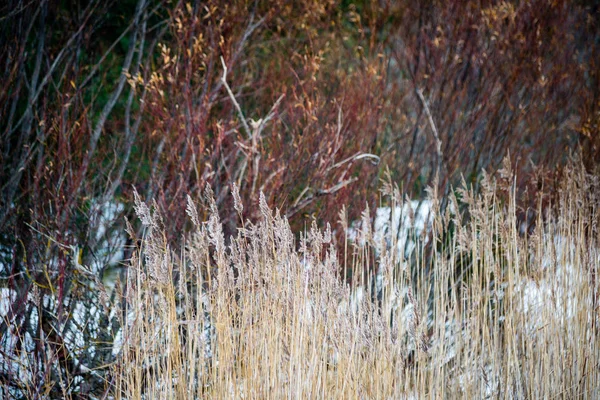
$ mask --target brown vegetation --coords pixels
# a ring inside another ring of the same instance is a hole
[[[321,231],[315,225],[296,240],[287,220],[269,208],[262,198],[259,223],[241,222],[236,236],[227,247],[212,195],[208,193],[203,206],[210,218],[204,223],[190,198],[187,209],[195,228],[182,250],[170,250],[162,232],[158,213],[139,202],[137,209],[145,223],[146,239],[134,258],[127,285],[122,354],[114,369],[116,398],[444,398],[596,398],[600,393],[600,355],[597,305],[599,298],[597,274],[600,267],[599,182],[579,169],[568,168],[556,204],[530,235],[521,236],[517,222],[514,177],[510,173],[500,181],[484,179],[480,196],[465,188],[459,191],[470,216],[469,221],[450,213],[434,216],[432,236],[434,247],[432,267],[426,269],[422,237],[412,258],[399,257],[394,250],[398,239],[393,229],[385,234],[385,241],[376,242],[370,224],[361,226],[359,234],[365,244],[347,243],[341,259],[363,273],[355,274],[351,286],[339,277],[338,249],[329,230]],[[397,204],[398,189],[389,184],[391,205]],[[431,199],[436,213],[440,205],[434,190]],[[506,193],[509,201],[503,204],[495,194]],[[445,238],[449,225],[454,227],[454,234]],[[372,284],[379,276],[382,287]],[[457,210],[459,201],[451,199]]]
[[[143,227],[133,214],[134,192],[152,200],[164,221],[160,228],[171,248],[179,248],[185,234],[195,229],[184,212],[187,196],[199,197],[207,184],[211,187],[227,244],[230,235],[237,235],[238,222],[262,217],[256,205],[260,193],[289,220],[292,231],[299,235],[313,217],[319,226],[336,219],[341,205],[348,205],[349,220],[357,220],[366,202],[373,210],[378,202],[379,179],[387,172],[411,198],[423,196],[428,185],[439,191],[443,211],[462,177],[478,193],[487,170],[493,177],[505,154],[511,153],[519,202],[514,213],[533,230],[540,215],[537,191],[548,193],[541,208],[549,207],[563,181],[562,168],[573,151],[580,153],[588,172],[596,171],[600,152],[599,7],[571,1],[492,2],[392,1],[193,1],[139,0],[33,1],[11,0],[0,8],[0,57],[4,66],[0,73],[0,285],[11,305],[0,323],[0,381],[19,390],[20,355],[25,348],[34,374],[26,393],[59,397],[78,392],[68,384],[82,379],[96,393],[113,379],[106,366],[114,361],[110,346],[120,320],[101,304],[117,293],[103,290],[107,275],[122,274],[142,238]],[[95,320],[91,309],[107,311],[98,323],[82,325],[72,317],[77,304],[84,304],[86,320]],[[240,203],[247,205],[239,217],[229,188],[236,184]],[[427,247],[423,263],[431,270],[435,249]],[[66,349],[75,334],[81,331],[83,346]],[[342,243],[343,230],[334,231],[338,243]],[[20,340],[8,343],[11,331]],[[211,215],[204,209],[200,220]]]

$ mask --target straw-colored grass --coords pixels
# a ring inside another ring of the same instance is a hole
[[[241,221],[237,234],[227,245],[210,191],[204,201],[208,222],[201,222],[191,199],[187,207],[195,229],[183,249],[169,249],[161,233],[164,222],[138,199],[137,211],[147,229],[139,255],[133,262],[128,279],[122,350],[115,372],[114,396],[126,399],[244,398],[249,399],[313,398],[384,399],[421,398],[508,398],[513,399],[600,398],[600,344],[598,332],[599,208],[599,183],[574,167],[567,174],[556,200],[544,213],[540,208],[534,233],[521,232],[516,216],[516,201],[510,176],[498,182],[485,179],[481,196],[466,190],[458,191],[460,202],[451,196],[449,210],[463,209],[467,212],[440,214],[435,192],[431,192],[432,209],[437,211],[428,234],[428,247],[418,245],[410,259],[400,258],[395,250],[396,231],[393,225],[377,244],[366,213],[355,241],[335,244],[332,229],[319,230],[314,224],[296,239],[287,222],[261,198],[259,222]],[[397,189],[387,184],[384,193],[394,214],[399,197]],[[342,219],[337,230],[348,231],[348,223]],[[504,191],[508,200],[500,201],[496,193]],[[341,279],[343,272],[352,277],[348,283]]]

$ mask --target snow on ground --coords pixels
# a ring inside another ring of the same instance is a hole
[[[3,274],[8,274],[10,270],[10,263],[12,256],[12,252],[11,252],[9,247],[7,247],[0,245],[0,273]]]
[[[89,273],[98,277],[106,275],[110,278],[104,283],[110,293],[119,274],[103,274],[108,267],[113,267],[123,261],[126,235],[121,229],[115,229],[113,224],[125,209],[122,203],[111,201],[102,204],[98,201],[92,201],[90,212],[91,225],[93,230],[92,241],[97,242],[89,265],[81,265],[80,244],[76,243],[71,246],[71,258],[76,268],[85,273]],[[102,329],[111,329],[111,325],[101,328],[100,323],[104,308],[92,298],[71,303],[68,298],[64,298],[64,305],[70,307],[71,313],[66,325],[54,327],[62,332],[64,342],[70,353],[75,355],[75,360],[79,359],[81,354],[85,353],[93,358],[97,348],[86,340],[96,341]],[[9,328],[4,336],[0,338],[0,372],[21,376],[25,381],[31,376],[28,372],[36,368],[30,364],[32,359],[30,355],[35,349],[35,343],[28,331],[19,335],[11,328],[17,325],[17,321],[8,321]],[[0,322],[9,316],[10,308],[15,301],[17,292],[8,288],[0,288]],[[0,246],[0,273],[7,275],[11,260],[11,250]],[[41,302],[46,309],[55,314],[58,307],[55,295],[44,295]],[[39,314],[36,306],[31,311],[29,324],[35,331],[39,323]],[[32,304],[39,304],[32,293],[28,293],[27,303]],[[48,269],[52,270],[57,259],[47,261]],[[23,351],[15,351],[20,340]],[[84,371],[88,370],[85,365],[78,366]],[[95,282],[89,283],[93,287]]]
[[[581,290],[591,279],[590,274],[598,271],[587,271],[574,267],[574,261],[577,256],[574,239],[569,239],[559,235],[550,235],[546,234],[544,240],[548,243],[552,243],[551,250],[544,253],[539,263],[540,270],[538,279],[526,278],[516,287],[517,299],[516,304],[518,308],[526,317],[528,331],[532,333],[541,328],[551,320],[568,329],[574,319],[579,317],[586,303],[580,300],[589,300],[588,304],[592,304],[592,299],[582,299]],[[590,258],[590,267],[600,266],[600,253],[596,247],[585,250]],[[590,324],[593,317],[589,309],[585,316]]]
[[[33,366],[29,364],[31,360],[28,353],[35,350],[35,344],[33,339],[28,332],[23,335],[19,335],[15,332],[13,324],[8,320],[8,328],[4,336],[0,337],[0,373],[4,374],[10,371],[20,376],[31,376],[29,373]],[[7,288],[0,288],[0,321],[5,321],[9,316],[12,305],[16,299],[17,291]],[[37,310],[32,311],[30,324],[37,324]],[[19,343],[24,351],[16,353],[12,351]]]
[[[513,301],[516,307],[515,313],[522,315],[525,329],[528,335],[534,335],[552,321],[553,326],[562,327],[570,333],[575,319],[584,316],[590,324],[594,317],[591,310],[585,311],[586,304],[592,304],[592,299],[582,294],[582,288],[587,288],[591,275],[599,271],[584,270],[586,265],[580,258],[582,253],[588,254],[591,265],[600,266],[600,250],[592,248],[576,251],[576,238],[567,239],[556,232],[556,227],[544,236],[544,243],[551,244],[544,249],[541,260],[537,260],[531,255],[531,262],[539,271],[535,278],[522,271],[515,281]],[[435,215],[428,200],[419,201],[413,200],[400,207],[381,207],[375,211],[375,216],[371,220],[371,228],[363,228],[364,221],[354,221],[348,231],[348,238],[359,246],[365,245],[364,232],[370,230],[378,257],[395,247],[397,260],[408,260],[419,244],[427,244]],[[456,354],[457,335],[463,335],[463,340],[467,340],[465,333],[454,320],[446,321],[446,331],[444,343],[431,343],[433,351],[444,351],[445,362],[449,362]],[[410,324],[412,316],[412,304],[399,301],[405,296],[406,288],[395,288],[387,312],[397,312],[400,306],[401,323]],[[482,391],[487,398],[493,396],[499,384],[489,364],[484,364],[485,374],[490,380]],[[355,313],[365,297],[365,288],[357,287],[351,292],[350,309]],[[471,382],[470,377],[466,374],[458,378],[461,387]],[[382,271],[378,271],[376,277],[377,289],[381,290]],[[506,285],[499,295],[504,295]]]
[[[98,273],[103,270],[106,266],[112,266],[122,262],[124,255],[124,247],[126,243],[126,234],[123,230],[112,228],[115,222],[124,211],[124,204],[120,202],[110,201],[103,203],[96,200],[92,202],[91,211],[91,226],[94,227],[94,239],[98,244],[95,253],[95,258],[89,267],[93,273]]]
[[[409,258],[415,249],[419,239],[423,234],[423,242],[425,245],[428,241],[427,233],[431,230],[433,220],[435,215],[431,207],[431,201],[427,200],[413,200],[403,204],[402,206],[390,207],[381,207],[376,210],[374,219],[372,220],[373,230],[373,240],[380,255],[385,245],[389,250],[394,243],[396,248],[397,256],[400,260]],[[360,245],[364,245],[364,240],[358,231],[364,229],[362,221],[354,221],[348,229],[348,240],[356,242]]]
[[[4,319],[7,315],[13,302],[15,301],[17,292],[8,288],[0,288],[0,319]]]
[[[428,243],[428,237],[427,233],[431,230],[434,214],[431,208],[431,202],[427,200],[418,201],[414,200],[404,204],[402,207],[397,206],[393,209],[389,207],[381,207],[377,209],[374,224],[374,238],[376,245],[383,243],[390,247],[396,241],[396,248],[398,259],[408,258],[414,250],[417,244],[417,240],[424,234],[423,239],[423,244]]]

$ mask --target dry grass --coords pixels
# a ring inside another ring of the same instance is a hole
[[[449,209],[464,209],[462,217],[448,212],[434,215],[428,246],[418,245],[410,260],[393,253],[397,236],[393,225],[377,244],[367,209],[356,242],[336,243],[332,229],[307,228],[297,241],[286,219],[270,209],[261,195],[261,220],[255,223],[241,220],[237,235],[227,246],[210,190],[203,201],[210,218],[202,223],[191,199],[187,209],[196,230],[178,252],[169,248],[162,233],[165,221],[138,199],[136,209],[146,228],[142,247],[128,277],[122,353],[115,370],[115,398],[139,399],[200,398],[388,398],[599,398],[600,361],[597,272],[600,266],[599,182],[576,168],[569,169],[555,204],[538,219],[534,231],[522,233],[516,217],[516,201],[509,169],[500,180],[485,179],[481,196],[464,189],[451,199]],[[384,195],[394,211],[400,197],[396,187],[384,184]],[[340,278],[340,271],[353,271],[349,284]],[[439,210],[435,192],[431,192],[432,210]],[[236,198],[235,206],[240,215],[242,206]],[[347,221],[341,221],[340,228],[347,231]]]

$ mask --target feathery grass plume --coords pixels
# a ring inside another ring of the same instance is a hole
[[[261,192],[259,196],[259,207],[262,217],[266,220],[270,220],[272,217],[272,211],[269,207],[266,200],[265,196],[263,192]]]
[[[142,201],[137,191],[134,186],[133,190],[134,194],[134,209],[136,214],[144,226],[149,227],[153,226],[153,218],[150,209],[145,202]]]
[[[377,250],[368,208],[363,214],[354,253],[345,260],[354,275],[350,286],[340,273],[345,267],[331,238],[330,226],[321,231],[313,220],[309,231],[300,233],[298,245],[287,219],[271,211],[263,195],[259,205],[262,216],[257,222],[246,221],[219,257],[214,246],[221,222],[211,212],[186,242],[186,248],[175,255],[158,232],[148,233],[132,262],[123,318],[123,343],[119,361],[114,367],[114,398],[404,398],[408,397],[461,398],[550,398],[560,396],[590,399],[600,396],[600,341],[598,305],[600,257],[598,231],[598,187],[585,171],[573,167],[566,176],[555,204],[544,218],[539,212],[534,235],[520,234],[512,191],[507,198],[493,193],[502,190],[490,177],[483,193],[477,195],[465,186],[461,190],[465,216],[461,216],[457,196],[449,196],[455,214],[447,220],[439,213],[439,202],[432,198],[431,240],[419,236],[413,260],[397,260],[388,246]],[[142,279],[143,269],[169,271],[169,285],[158,279]],[[450,239],[442,241],[450,220],[454,225]],[[343,208],[339,217],[348,229]],[[426,258],[424,247],[432,246]]]
[[[243,206],[240,195],[239,188],[234,181],[232,184],[232,193],[234,201],[234,207],[240,216],[241,218],[243,211]]]
[[[224,260],[225,254],[225,239],[222,226],[213,192],[209,184],[205,185],[204,199],[209,208],[209,219],[207,225],[208,231],[209,243],[214,246],[219,261]]]
[[[348,220],[347,211],[345,205],[343,205],[338,213],[338,222],[341,226],[345,235],[347,235],[348,229],[349,228],[348,224]]]
[[[371,241],[373,236],[372,233],[372,229],[370,211],[368,204],[366,204],[364,209],[361,214],[360,236],[359,241],[361,244],[368,245]]]
[[[187,195],[187,199],[186,212],[187,214],[190,218],[195,226],[198,227],[200,226],[200,223],[197,209],[193,201],[189,195]]]

